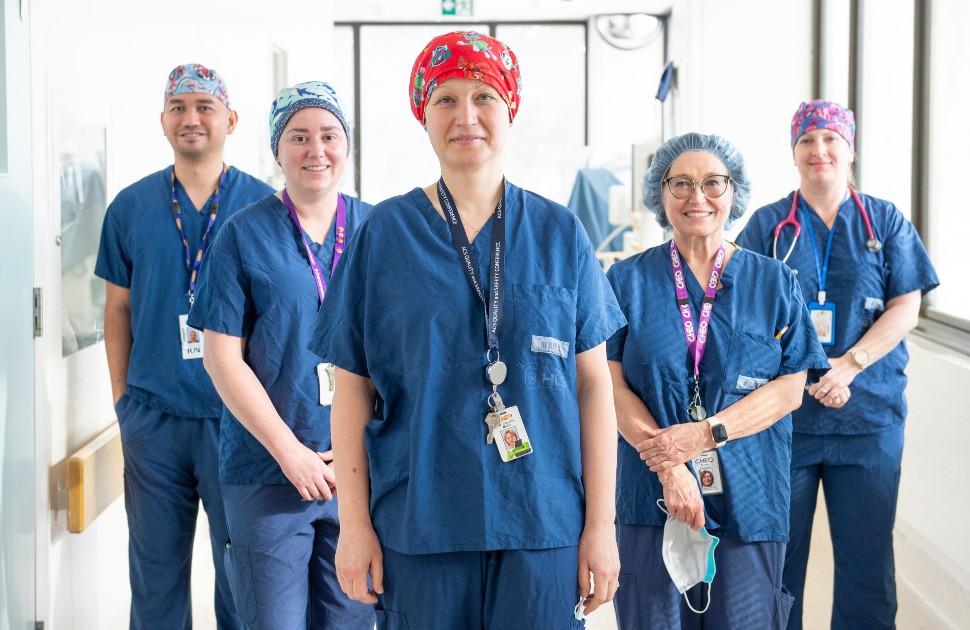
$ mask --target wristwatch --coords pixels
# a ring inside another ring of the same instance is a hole
[[[706,420],[709,425],[712,439],[716,448],[719,448],[725,444],[728,440],[728,436],[726,428],[723,423],[715,416],[709,416]]]
[[[868,352],[863,348],[856,346],[848,350],[848,353],[861,370],[863,370],[870,364],[870,357]]]

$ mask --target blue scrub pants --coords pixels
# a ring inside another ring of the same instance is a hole
[[[124,494],[129,530],[129,569],[132,595],[130,629],[187,629],[192,627],[190,573],[200,498],[207,514],[215,575],[215,612],[219,630],[242,628],[234,607],[223,563],[223,551],[228,535],[219,482],[218,457],[219,419],[186,418],[165,413],[138,402],[125,394],[116,405],[124,458]]]
[[[377,630],[433,629],[438,630],[516,630],[583,629],[586,622],[574,619],[574,609],[579,600],[578,573],[578,546],[537,550],[504,550],[480,552],[459,552],[415,555],[398,553],[384,547],[384,591],[377,606]]]
[[[903,445],[903,427],[875,434],[848,436],[794,434],[793,439],[790,537],[784,571],[784,584],[797,599],[788,626],[792,630],[802,629],[802,603],[813,521],[820,482],[823,487],[832,541],[835,567],[834,594],[831,626],[834,630],[894,628],[897,607],[892,533],[894,524],[900,476]]]
[[[785,552],[785,542],[742,542],[721,537],[715,552],[716,573],[710,588],[710,606],[703,615],[690,610],[668,574],[662,555],[663,526],[617,525],[617,533],[621,564],[620,585],[613,601],[619,630],[715,630],[738,629],[782,630],[787,624],[793,598],[782,588],[782,574]],[[702,582],[686,592],[691,604],[697,610],[702,610],[707,603],[708,585]]]
[[[371,630],[375,623],[374,606],[351,600],[341,592],[335,572],[334,559],[339,530],[337,501],[305,501],[291,484],[223,484],[222,488],[231,540],[226,549],[226,566],[239,614],[248,628],[255,630],[304,630],[310,628],[334,630]]]

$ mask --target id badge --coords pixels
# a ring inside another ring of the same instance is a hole
[[[532,447],[522,419],[516,405],[497,412],[500,417],[499,421],[492,432],[493,439],[503,462],[509,462],[532,453]]]
[[[200,359],[203,357],[203,331],[199,329],[189,326],[187,323],[188,314],[179,315],[179,322],[181,349],[183,360]]]
[[[826,302],[823,305],[818,302],[812,302],[808,304],[809,313],[819,340],[823,346],[829,346],[834,344],[835,334],[835,313],[836,307],[834,302]]]
[[[335,389],[335,366],[331,363],[319,363],[316,368],[319,386],[319,404],[323,406],[328,406],[332,405]]]
[[[693,468],[699,480],[701,493],[703,495],[713,495],[722,494],[724,491],[718,453],[714,450],[709,450],[702,453],[692,460]]]

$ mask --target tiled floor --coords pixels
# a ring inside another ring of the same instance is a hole
[[[813,528],[812,552],[810,557],[805,600],[804,630],[824,630],[829,627],[832,599],[833,577],[832,550],[828,537],[828,525],[824,507],[820,503]],[[203,630],[216,628],[212,607],[213,574],[208,547],[207,522],[203,512],[200,516],[193,567],[194,627]],[[897,586],[899,606],[897,621],[897,630],[943,630],[958,627],[940,621],[932,611],[900,580]],[[593,613],[587,622],[587,630],[616,630],[616,625],[612,606],[605,606]]]

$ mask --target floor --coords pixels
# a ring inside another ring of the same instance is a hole
[[[805,597],[804,630],[823,630],[829,627],[829,623],[832,601],[833,576],[832,549],[828,537],[828,525],[824,507],[820,503],[813,528],[813,537]],[[201,512],[196,540],[196,549],[193,566],[194,627],[202,630],[215,629],[215,618],[212,610],[213,572],[208,551],[207,521]],[[898,630],[957,630],[961,627],[943,622],[931,611],[903,581],[897,583],[899,609],[896,622]],[[587,621],[587,630],[616,630],[616,625],[612,606],[605,606],[593,613]]]

